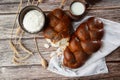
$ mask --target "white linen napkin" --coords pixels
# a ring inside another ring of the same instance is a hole
[[[106,56],[112,52],[114,50],[120,46],[120,23],[115,22],[108,20],[100,18],[99,19],[103,21],[104,25],[105,33],[103,39],[102,38],[103,44],[100,50],[93,54],[82,67],[75,69],[71,69],[63,66],[62,63],[63,59],[63,55],[59,56],[55,55],[56,56],[52,57],[49,63],[48,70],[49,70],[58,74],[59,74],[69,77],[73,77],[86,76],[98,74],[103,73],[108,73],[108,69],[106,65],[105,59],[105,55]],[[78,22],[75,22],[73,25],[74,29],[76,29],[80,23],[81,23],[90,17],[91,16],[89,16],[85,17],[82,21]]]

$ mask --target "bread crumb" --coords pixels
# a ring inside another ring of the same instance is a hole
[[[51,46],[48,44],[44,44],[45,49],[46,48],[49,48]]]

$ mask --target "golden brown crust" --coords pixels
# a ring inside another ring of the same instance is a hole
[[[64,52],[64,56],[63,63],[66,67],[72,68],[75,69],[73,68],[78,68],[83,65],[86,61],[92,54],[100,49],[102,43],[101,40],[104,34],[103,24],[102,21],[94,17],[89,18],[88,20],[83,23],[79,25],[75,32],[70,36],[70,30],[72,26],[71,24],[71,20],[70,20],[69,16],[68,16],[60,9],[56,9],[54,10],[48,14],[49,23],[45,30],[44,29],[44,34],[45,38],[47,38],[51,40],[53,42],[57,42],[64,38],[68,38],[68,37],[70,38],[69,45],[65,48]]]
[[[70,30],[72,26],[71,24],[71,20],[67,14],[63,11],[60,9],[56,9],[54,10],[47,15],[49,16],[47,16],[49,20],[49,22],[45,30],[44,29],[44,34],[45,38],[47,38],[51,40],[52,42],[55,41],[53,42],[58,42],[60,40],[64,38],[70,37]]]
[[[101,40],[103,36],[104,33],[103,24],[100,20],[94,17],[89,18],[86,22],[85,22],[79,25],[78,27],[71,37],[70,41],[69,42],[69,46],[65,49],[64,54],[63,64],[67,67],[71,68],[75,69],[73,68],[78,68],[83,65],[86,61],[92,54],[100,49],[102,43]]]

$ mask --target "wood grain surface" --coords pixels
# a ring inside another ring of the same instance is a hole
[[[20,66],[13,64],[11,60],[12,58],[13,52],[10,48],[9,43],[10,38],[10,34],[14,20],[16,11],[20,0],[0,0],[0,80],[57,80],[55,79],[60,80],[90,80],[120,80],[120,47],[114,51],[109,55],[106,57],[106,61],[109,71],[109,73],[105,74],[101,74],[90,76],[84,77],[70,78],[66,77],[56,74],[44,69],[43,68],[40,63],[39,57],[37,53],[36,54],[35,44],[33,40],[33,35],[32,35],[25,33],[24,37],[23,38],[23,42],[27,48],[33,51],[34,52],[34,56],[33,56],[25,62],[27,62],[30,64],[27,64]],[[119,22],[120,24],[120,0],[103,0],[93,5],[92,5],[88,8],[86,16],[88,15],[100,17],[114,21]],[[46,15],[50,11],[58,7],[59,7],[61,0],[43,0],[43,3],[42,3],[38,6],[43,9],[42,10],[46,12]],[[57,49],[52,47],[48,49],[47,49],[43,47],[44,43],[47,43],[42,34],[43,34],[42,31],[39,35],[39,48],[44,57],[48,60],[50,59],[50,52],[54,51]],[[65,5],[64,10],[68,12],[69,8],[70,3],[74,0],[67,0],[66,4]],[[23,6],[24,8],[28,0],[23,0]]]

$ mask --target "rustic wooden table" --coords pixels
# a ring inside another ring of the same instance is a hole
[[[11,60],[12,58],[13,52],[10,48],[9,44],[10,36],[11,29],[14,21],[16,11],[20,0],[0,0],[0,39],[0,80],[22,80],[38,79],[43,80],[45,79],[50,80],[54,80],[59,79],[57,80],[71,79],[75,80],[76,79],[81,79],[85,80],[89,79],[102,80],[106,79],[113,80],[120,80],[120,47],[114,51],[109,55],[106,57],[106,61],[109,71],[110,72],[106,74],[102,74],[91,76],[76,78],[70,78],[59,75],[46,70],[40,65],[40,62],[39,57],[35,50],[34,44],[33,37],[32,35],[26,33],[23,39],[24,44],[30,49],[34,51],[35,54],[28,60],[26,62],[30,63],[22,66],[14,65]],[[114,21],[119,22],[120,22],[120,0],[103,0],[98,3],[95,4],[95,5],[88,9],[88,14],[86,15],[90,15],[100,17]],[[47,13],[55,8],[57,8],[59,5],[61,0],[44,0],[42,4],[38,5]],[[43,47],[44,43],[46,43],[46,42],[43,37],[42,33],[40,33],[39,40],[39,47],[41,52],[47,59],[47,60],[51,59],[49,57],[51,51],[56,50],[55,48],[51,48],[47,49]],[[65,5],[65,10],[68,10],[69,6],[69,5],[72,0],[67,0],[66,7]],[[25,6],[27,2],[27,0],[23,0],[23,6]]]

